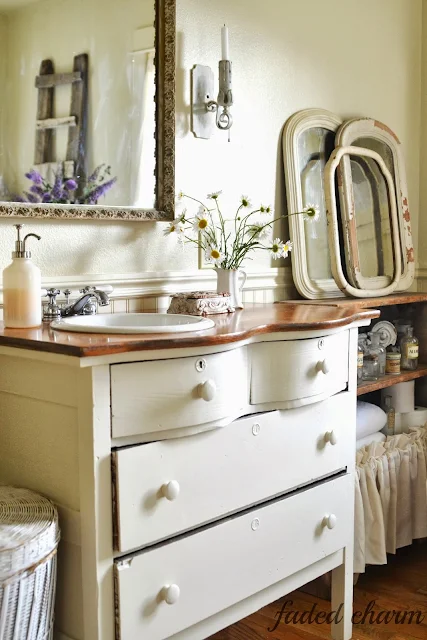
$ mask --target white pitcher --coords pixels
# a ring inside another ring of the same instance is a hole
[[[217,277],[217,293],[228,292],[231,294],[231,302],[235,308],[243,308],[242,293],[243,288],[246,281],[247,275],[243,270],[237,269],[236,270],[218,268],[216,269]],[[242,278],[240,282],[239,281],[240,275]]]

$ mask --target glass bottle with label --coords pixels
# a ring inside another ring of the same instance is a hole
[[[391,404],[392,399],[391,396],[385,396],[384,401],[384,409],[386,413],[387,417],[387,422],[386,426],[382,429],[382,433],[383,433],[387,436],[393,436],[395,433],[395,410]]]
[[[413,335],[413,326],[407,326],[405,336],[401,340],[401,369],[406,370],[413,370],[417,369],[418,365],[419,343],[418,339]]]

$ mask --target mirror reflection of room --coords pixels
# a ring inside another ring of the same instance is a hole
[[[0,201],[48,204],[69,204],[153,208],[155,204],[155,129],[154,0],[126,0],[115,3],[92,0],[74,2],[71,7],[67,2],[52,0],[0,0]]]

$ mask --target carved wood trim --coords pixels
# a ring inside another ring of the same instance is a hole
[[[48,218],[59,219],[115,220],[132,221],[140,220],[157,221],[166,221],[174,219],[175,185],[175,62],[176,0],[155,0],[156,92],[156,209],[139,209],[135,208],[47,204],[45,205],[0,202],[0,217]]]

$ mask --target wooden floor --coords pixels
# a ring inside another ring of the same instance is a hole
[[[375,600],[374,611],[421,611],[424,620],[418,625],[413,618],[412,623],[408,623],[408,618],[403,623],[396,623],[395,619],[388,623],[370,624],[369,613],[366,617],[365,623],[357,624],[353,627],[353,640],[427,640],[427,542],[399,550],[397,556],[391,557],[388,565],[381,567],[369,567],[366,573],[360,577],[355,589],[354,600],[354,610],[364,611],[371,601]],[[310,640],[330,638],[329,631],[330,627],[326,624],[285,624],[282,620],[274,631],[268,631],[274,628],[280,610],[286,600],[293,600],[292,609],[302,612],[311,610],[315,602],[317,611],[330,611],[330,602],[298,592],[294,592],[243,620],[212,636],[209,640]]]

